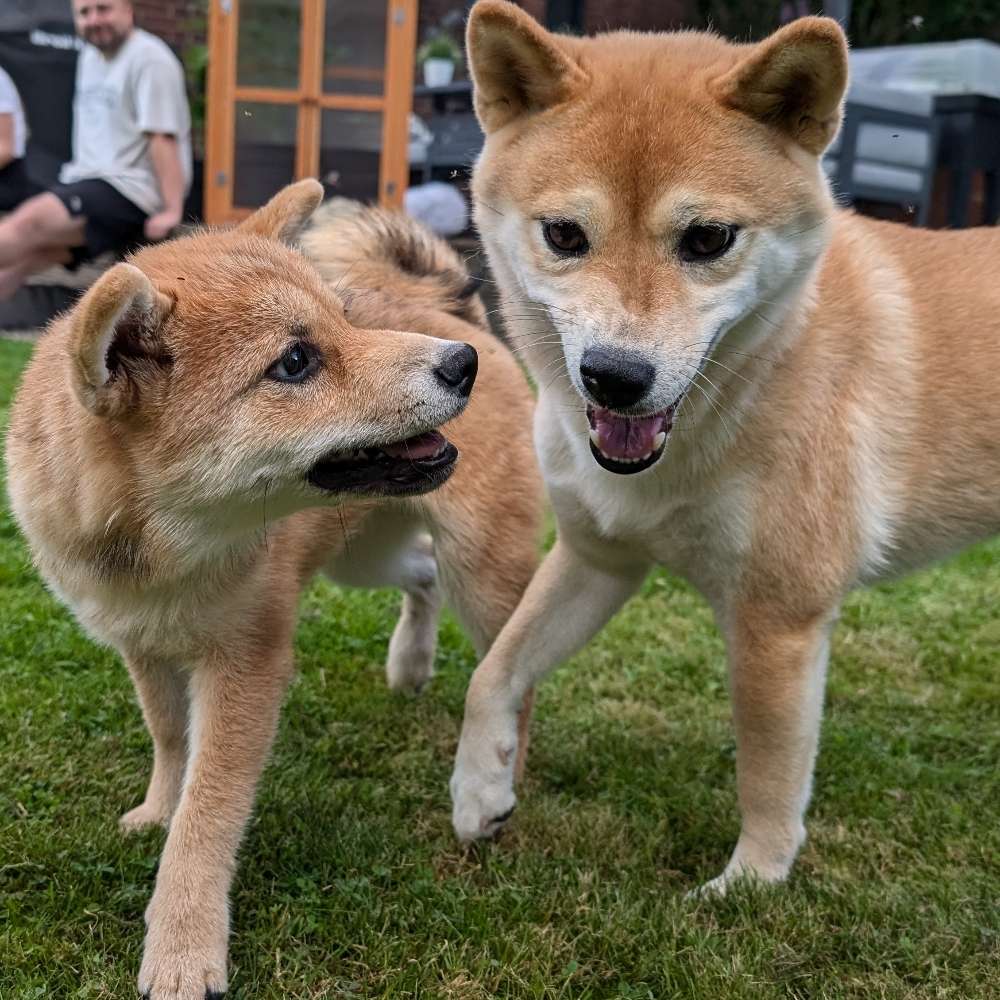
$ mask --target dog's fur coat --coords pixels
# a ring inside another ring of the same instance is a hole
[[[817,17],[797,20],[757,45],[736,45],[700,32],[646,35],[623,32],[584,39],[551,35],[511,3],[481,0],[469,16],[468,41],[476,108],[488,139],[474,172],[475,212],[513,336],[542,387],[535,422],[536,442],[560,537],[470,685],[452,787],[455,829],[463,839],[493,834],[514,806],[509,760],[517,743],[514,712],[519,694],[592,637],[657,563],[689,579],[709,601],[728,644],[742,829],[735,852],[713,890],[746,873],[770,882],[785,878],[800,847],[819,730],[829,634],[843,596],[854,586],[910,570],[1000,529],[1000,230],[933,232],[873,221],[835,207],[819,158],[836,133],[847,76],[847,46],[837,23]],[[622,386],[639,388],[622,406],[606,402]]]
[[[464,268],[448,247],[405,219],[372,210],[342,213],[326,209],[304,238],[319,269],[288,245],[320,200],[320,184],[306,180],[287,189],[234,231],[209,231],[146,249],[106,273],[40,340],[14,403],[7,442],[8,484],[13,509],[41,574],[94,638],[119,650],[132,676],[154,744],[154,767],[144,802],[120,818],[124,828],[170,824],[151,905],[138,988],[155,1000],[202,1000],[227,988],[228,892],[237,851],[292,669],[292,641],[299,590],[319,568],[353,586],[399,586],[404,593],[402,613],[388,649],[387,674],[393,688],[416,690],[431,676],[439,608],[446,596],[482,654],[515,605],[535,566],[541,507],[540,479],[527,432],[533,405],[530,389],[509,352],[491,337]],[[420,463],[386,457],[412,496],[339,494],[328,478],[322,490],[306,478],[318,467],[336,483],[344,464],[324,465],[331,455],[408,439],[455,417],[446,430],[462,455],[453,476],[438,491],[417,495],[442,481],[438,471],[423,483]],[[455,340],[475,345],[483,364],[471,403],[434,375]],[[311,375],[303,382],[289,381],[290,363],[309,355]],[[286,363],[290,344],[305,352]]]

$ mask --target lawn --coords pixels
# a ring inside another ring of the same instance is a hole
[[[738,830],[722,644],[704,602],[686,586],[659,572],[592,645],[554,675],[541,690],[529,772],[515,821],[500,842],[462,852],[451,837],[447,785],[473,653],[452,619],[443,626],[436,679],[419,701],[393,696],[385,688],[381,666],[399,602],[396,593],[348,592],[318,581],[304,598],[297,642],[299,670],[241,854],[233,895],[232,998],[560,998],[995,998],[1000,996],[1000,676],[1000,545],[993,542],[923,574],[852,597],[837,630],[808,842],[789,883],[778,890],[742,892],[720,901],[688,901],[683,893],[722,869]],[[113,654],[91,644],[39,583],[6,508],[0,506],[0,999],[133,997],[148,899],[164,834],[123,838],[114,821],[142,798],[152,753],[127,675]],[[12,389],[31,346],[0,340],[0,435]]]

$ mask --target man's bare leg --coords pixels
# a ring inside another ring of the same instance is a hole
[[[48,248],[66,248],[82,245],[84,240],[85,217],[71,215],[61,200],[52,193],[46,192],[27,200],[0,223],[0,273],[19,265],[36,252]]]
[[[0,301],[6,300],[14,295],[30,275],[36,273],[56,264],[67,264],[71,262],[72,255],[67,247],[52,247],[41,249],[31,254],[14,266],[0,270]]]

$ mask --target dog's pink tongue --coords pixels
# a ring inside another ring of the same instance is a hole
[[[603,454],[612,459],[636,459],[641,458],[653,451],[655,437],[665,427],[666,417],[663,413],[641,418],[625,418],[605,409],[594,409],[592,415],[598,438],[597,446]]]
[[[383,446],[381,450],[390,456],[417,460],[431,457],[443,448],[446,442],[442,434],[436,431],[430,431],[402,441]]]

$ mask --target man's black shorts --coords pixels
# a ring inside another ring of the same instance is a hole
[[[104,180],[88,179],[68,184],[56,184],[48,190],[60,199],[72,217],[86,216],[85,245],[71,248],[74,265],[96,257],[107,251],[127,252],[145,241],[143,229],[147,215]]]

